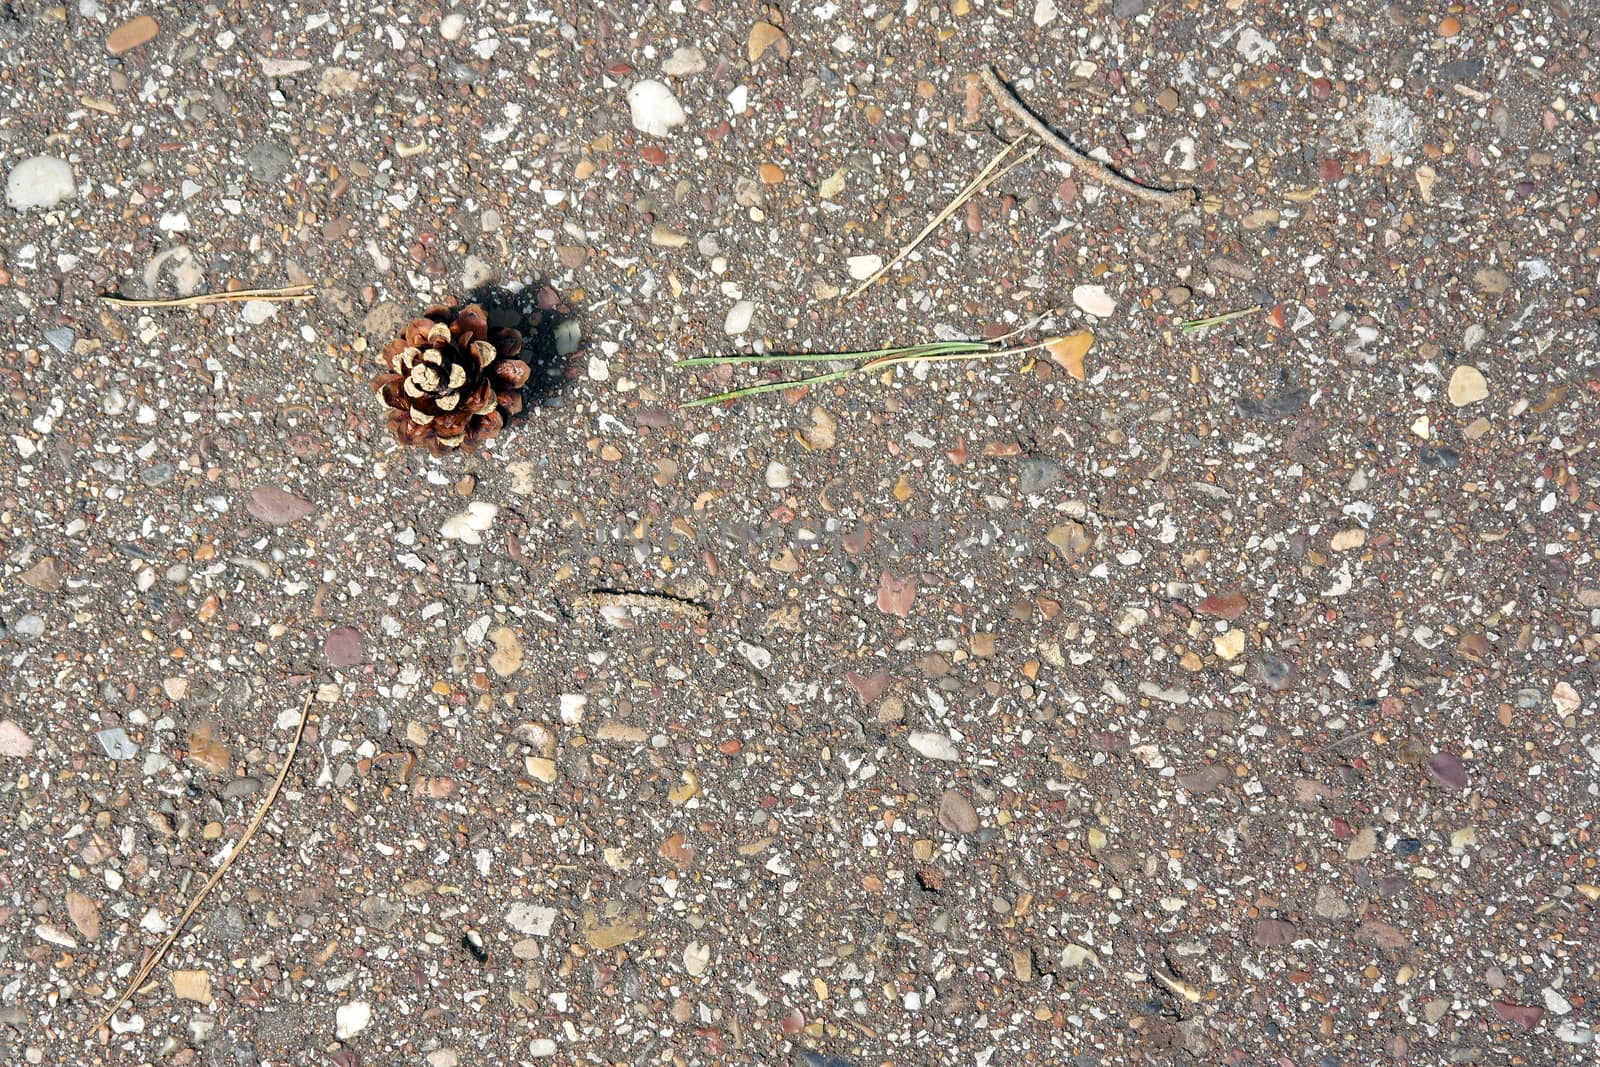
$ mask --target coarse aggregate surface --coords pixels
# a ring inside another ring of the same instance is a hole
[[[36,1064],[788,1064],[1353,1065],[1593,1063],[1599,1002],[1600,570],[1599,20],[1590,0],[1495,4],[993,0],[761,3],[119,4],[0,3],[0,807],[0,1061]],[[391,440],[371,386],[382,347],[443,296],[474,300],[526,339],[528,408],[482,450],[435,457]],[[673,367],[703,354],[858,350],[1024,329],[1023,341],[1088,331],[1087,353],[917,365],[699,408],[686,402],[778,373],[748,366]],[[1056,131],[1138,182],[1202,193],[1175,212],[1099,184],[1046,149],[996,178],[870,288],[849,297],[1021,129],[983,89],[988,64]],[[142,990],[94,1028],[264,803],[308,697],[311,724],[264,823]],[[309,284],[312,299],[142,308],[104,301]],[[1260,309],[1198,330],[1187,320]]]

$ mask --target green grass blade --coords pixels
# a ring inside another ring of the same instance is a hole
[[[739,398],[804,386],[813,386],[840,379],[856,373],[857,368],[852,367],[844,370],[821,374],[799,379],[788,379],[758,384],[691,400],[684,403],[685,407],[705,406]]]

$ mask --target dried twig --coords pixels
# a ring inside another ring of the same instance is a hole
[[[84,1036],[90,1036],[106,1025],[149,979],[156,968],[183,931],[209,893],[220,881],[254,836],[286,780],[308,721],[314,691],[307,696],[296,728],[282,762],[280,772],[245,831],[224,860],[186,907],[158,948],[145,959],[115,1003]]]
[[[872,285],[917,247],[941,224],[950,217],[969,199],[991,180],[1008,172],[1037,153],[1038,146],[1032,147],[1024,154],[1013,160],[996,174],[996,169],[1010,152],[1024,141],[1020,137],[1017,141],[1009,142],[921,231],[890,260],[881,266],[855,289],[844,297],[845,301],[852,299]]]
[[[198,294],[186,297],[149,299],[132,298],[110,293],[101,294],[101,300],[125,307],[182,307],[213,303],[229,303],[253,300],[276,301],[298,301],[315,299],[314,286],[308,283],[279,288],[261,288]]]
[[[574,606],[598,609],[611,608],[636,608],[650,610],[657,610],[703,622],[709,619],[710,613],[709,609],[693,601],[662,593],[595,590],[577,596],[573,602]]]
[[[998,104],[1076,168],[1083,170],[1100,183],[1117,189],[1135,198],[1159,205],[1168,210],[1180,210],[1191,207],[1200,200],[1200,191],[1194,188],[1162,189],[1148,186],[1128,178],[1071,145],[1028,109],[991,68],[986,67],[979,73]]]

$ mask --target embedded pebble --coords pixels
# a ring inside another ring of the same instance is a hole
[[[106,49],[111,56],[119,56],[152,41],[159,35],[160,25],[151,15],[140,15],[117,26],[106,38]]]
[[[724,333],[730,336],[736,336],[744,333],[750,327],[755,309],[754,304],[748,300],[739,300],[728,311],[723,324]]]
[[[883,266],[883,259],[881,255],[873,254],[850,256],[847,260],[848,273],[851,278],[858,281],[863,281],[873,276]]]
[[[246,301],[241,309],[240,316],[244,322],[254,325],[260,325],[275,317],[278,313],[277,304],[266,300],[257,299]]]
[[[246,501],[246,510],[254,517],[272,525],[284,525],[304,518],[316,510],[316,506],[310,502],[273,485],[261,485],[251,491]]]
[[[44,338],[51,346],[64,355],[71,355],[76,338],[74,331],[64,327],[59,327],[46,330],[43,333]]]
[[[764,478],[766,484],[769,488],[778,489],[788,488],[791,484],[791,477],[788,468],[780,462],[774,461],[767,465]]]
[[[335,1036],[342,1041],[348,1041],[362,1031],[371,1023],[373,1015],[371,1005],[364,1001],[353,1001],[337,1008],[335,1014],[336,1023]]]
[[[959,760],[959,752],[947,734],[930,731],[914,731],[907,736],[907,742],[911,748],[919,754],[931,759],[948,762],[953,762]]]
[[[288,148],[279,142],[269,140],[261,142],[249,151],[245,157],[246,166],[251,177],[261,182],[274,182],[283,176],[288,170],[293,158]]]
[[[9,171],[6,184],[6,199],[8,206],[19,211],[52,208],[75,195],[74,175],[71,167],[65,160],[48,156],[33,156],[16,163]]]
[[[345,668],[361,663],[365,658],[365,639],[361,631],[353,627],[340,627],[331,631],[327,636],[324,643],[324,653],[330,665],[337,668]]]
[[[938,810],[938,820],[941,827],[951,832],[966,835],[976,834],[980,827],[980,822],[977,812],[970,799],[961,790],[949,789],[941,797]]]
[[[0,756],[15,758],[25,758],[33,752],[35,744],[31,737],[12,719],[0,720]]]
[[[668,137],[673,129],[684,124],[688,120],[684,110],[671,90],[662,82],[652,79],[643,79],[632,86],[627,93],[631,122],[635,129],[653,137]]]
[[[662,73],[672,77],[683,77],[704,72],[707,68],[705,53],[699,48],[692,46],[680,46],[662,63]]]
[[[1109,317],[1115,310],[1115,301],[1107,292],[1103,285],[1075,285],[1071,294],[1073,302],[1079,309],[1091,315],[1101,318]]]
[[[129,760],[138,753],[139,747],[129,737],[122,727],[114,727],[97,731],[95,735],[106,755],[114,760]]]
[[[470,545],[482,545],[482,534],[491,527],[499,511],[498,506],[488,502],[475,500],[468,504],[466,509],[448,518],[441,526],[440,534],[447,539],[457,540]]]
[[[1488,395],[1488,386],[1485,377],[1477,367],[1470,365],[1462,365],[1455,368],[1448,382],[1448,398],[1455,407],[1463,407],[1486,399]]]

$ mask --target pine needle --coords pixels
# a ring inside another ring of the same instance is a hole
[[[88,1037],[107,1025],[119,1010],[143,987],[199,908],[201,904],[253,838],[280,791],[287,777],[309,719],[309,712],[315,690],[308,693],[297,724],[277,777],[245,831],[226,857],[190,902],[172,926],[166,938],[154,952],[147,956],[115,1003],[83,1036]]]
[[[145,299],[127,297],[111,293],[101,294],[101,299],[106,302],[126,307],[161,308],[194,306],[211,303],[229,303],[253,300],[276,301],[299,301],[315,299],[314,286],[308,283],[279,288],[260,288],[198,294],[184,297]]]
[[[1022,155],[1008,164],[996,174],[996,170],[1010,152],[1025,141],[1024,137],[1008,143],[989,162],[924,228],[889,261],[881,266],[854,290],[845,296],[843,300],[853,299],[872,285],[917,247],[940,225],[949,218],[990,180],[1003,175],[1030,158],[1039,151],[1039,146],[1035,145]]]
[[[816,353],[795,353],[698,357],[681,361],[676,366],[688,367],[785,362],[851,362],[850,366],[798,379],[783,379],[730,390],[686,402],[684,406],[703,406],[750,396],[801,387],[811,387],[861,374],[870,374],[907,363],[982,360],[1019,355],[1040,350],[1060,339],[1053,337],[1029,345],[1005,347],[1003,342],[1032,327],[1040,320],[1035,320],[992,341],[973,340],[932,342],[870,350]]]
[[[1212,326],[1248,316],[1265,310],[1261,304],[1213,316],[1188,320],[1181,325],[1181,332],[1186,334],[1196,332]]]

